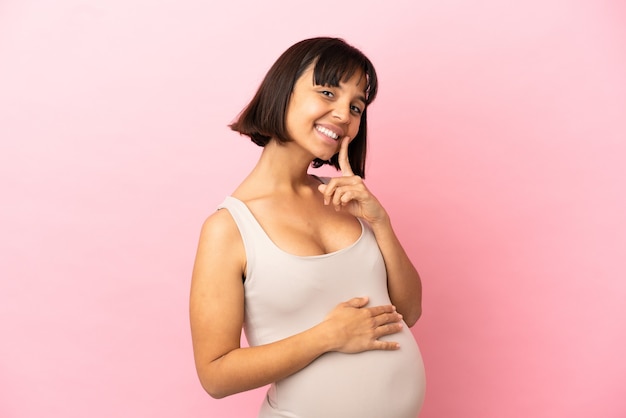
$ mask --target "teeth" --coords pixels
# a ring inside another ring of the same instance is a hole
[[[320,132],[329,137],[336,140],[337,138],[338,140],[338,135],[334,133],[334,132],[328,129],[321,126],[316,126],[316,129]]]

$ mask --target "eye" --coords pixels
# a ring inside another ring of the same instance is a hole
[[[321,90],[320,93],[325,96],[330,97],[334,97],[334,95],[331,91],[325,90]]]
[[[351,111],[356,114],[361,115],[362,113],[362,109],[360,107],[353,105],[351,107]]]

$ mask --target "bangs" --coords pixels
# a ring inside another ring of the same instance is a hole
[[[328,48],[321,52],[315,63],[313,73],[313,80],[316,85],[337,87],[342,82],[346,82],[359,73],[361,77],[366,77],[366,85],[365,90],[366,104],[370,103],[374,100],[377,90],[377,83],[376,74],[370,61],[359,52],[346,48]]]

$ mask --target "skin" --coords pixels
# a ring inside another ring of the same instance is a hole
[[[242,277],[246,269],[245,251],[239,231],[227,210],[217,211],[206,220],[202,228],[192,278],[190,301],[190,316],[195,362],[201,384],[212,397],[219,398],[272,383],[299,371],[326,352],[356,353],[371,350],[398,350],[397,342],[378,339],[401,331],[404,322],[411,327],[421,315],[421,285],[420,278],[395,235],[387,212],[365,185],[350,169],[347,150],[351,138],[357,134],[364,103],[364,78],[359,74],[335,87],[317,86],[312,83],[312,68],[308,69],[296,83],[286,114],[286,126],[292,141],[282,145],[272,139],[265,147],[255,168],[232,195],[244,202],[276,245],[288,253],[305,256],[323,254],[347,247],[358,239],[362,228],[355,217],[361,217],[371,225],[386,264],[390,297],[393,305],[369,306],[367,295],[358,295],[347,301],[340,302],[321,323],[303,332],[270,344],[253,347],[240,347],[240,341],[244,315],[244,291]],[[324,186],[306,172],[314,158],[328,159],[339,151],[341,174]],[[317,130],[319,125],[340,135],[336,140],[331,139]]]

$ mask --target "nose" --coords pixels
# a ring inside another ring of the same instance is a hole
[[[343,104],[341,103],[337,103],[333,110],[333,116],[334,118],[342,123],[349,124],[350,122],[350,105]]]

